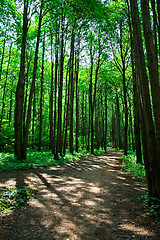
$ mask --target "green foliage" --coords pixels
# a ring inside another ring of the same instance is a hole
[[[123,171],[131,173],[133,177],[137,179],[141,179],[144,178],[145,174],[145,170],[144,165],[138,164],[136,162],[136,157],[134,153],[131,153],[127,156],[123,156],[123,164],[122,169]]]
[[[33,194],[32,190],[29,188],[28,187],[16,188],[0,187],[0,211],[7,211],[15,209],[21,206],[25,203],[27,202],[27,201]]]
[[[157,215],[157,216],[159,215],[160,217],[160,200],[156,198],[151,197],[147,194],[144,195],[140,197],[141,198],[139,199],[143,201],[144,210],[149,214]],[[160,224],[160,221],[159,222]]]
[[[80,150],[78,153],[76,152],[75,151],[73,155],[69,153],[69,150],[67,150],[65,156],[59,157],[59,159],[58,160],[54,159],[54,157],[51,152],[52,151],[47,150],[43,150],[40,152],[36,150],[29,150],[28,152],[27,159],[22,161],[18,161],[14,156],[14,154],[8,153],[0,153],[0,171],[4,171],[3,170],[7,171],[12,170],[29,169],[33,168],[44,167],[62,164],[66,162],[70,162],[81,158],[82,157],[88,157],[93,155],[86,150]],[[95,153],[96,155],[104,153],[104,150],[95,150]]]

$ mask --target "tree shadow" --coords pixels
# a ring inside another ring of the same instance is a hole
[[[139,182],[134,182],[132,178],[127,174],[120,171],[120,162],[119,158],[121,155],[114,151],[110,151],[108,155],[99,156],[81,160],[60,166],[34,170],[20,171],[21,175],[11,174],[10,178],[6,176],[3,180],[4,184],[12,180],[16,186],[25,185],[37,190],[36,193],[29,203],[22,208],[5,217],[1,222],[0,239],[23,239],[27,240],[36,239],[57,239],[61,240],[66,239],[102,240],[119,239],[159,239],[159,232],[152,232],[154,225],[147,216],[141,216],[142,212],[142,208],[137,201],[137,197],[142,195],[146,191],[145,186]]]

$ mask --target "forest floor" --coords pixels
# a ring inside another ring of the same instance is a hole
[[[7,213],[1,214],[0,219],[0,239],[3,240],[93,240],[108,240],[145,239],[160,240],[160,227],[154,217],[144,212],[142,202],[137,198],[146,193],[146,187],[145,182],[135,180],[128,174],[121,171],[121,159],[122,153],[112,150],[108,150],[108,154],[101,156],[96,156],[80,160],[55,167],[51,167],[38,169],[3,172],[0,173],[0,186],[18,187],[27,186],[34,189],[35,193],[23,207]]]

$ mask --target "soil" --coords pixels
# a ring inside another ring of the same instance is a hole
[[[57,166],[45,168],[19,171],[3,172],[0,173],[0,185],[3,186],[17,187],[28,186],[36,191],[34,195],[22,208],[0,215],[0,239],[3,240],[104,240],[149,239],[156,240],[160,239],[160,229],[155,217],[147,214],[144,211],[142,201],[137,199],[146,193],[146,185],[144,181],[136,181],[128,174],[121,171],[121,159],[122,153],[110,149],[107,154],[100,156],[96,156]]]

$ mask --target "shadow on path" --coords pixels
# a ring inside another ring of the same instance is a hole
[[[0,240],[35,240],[37,239],[58,240],[77,240],[104,240],[149,239],[156,240],[160,239],[159,232],[154,231],[154,224],[149,217],[144,214],[137,198],[146,192],[145,185],[140,182],[136,182],[127,174],[121,171],[121,153],[110,149],[108,154],[101,156],[92,157],[88,159],[83,159],[70,163],[55,167],[31,170],[13,172],[0,174],[0,180],[2,184],[6,184],[12,186],[22,186],[26,185],[36,190],[36,194],[24,207],[13,212],[1,218],[0,229]]]

